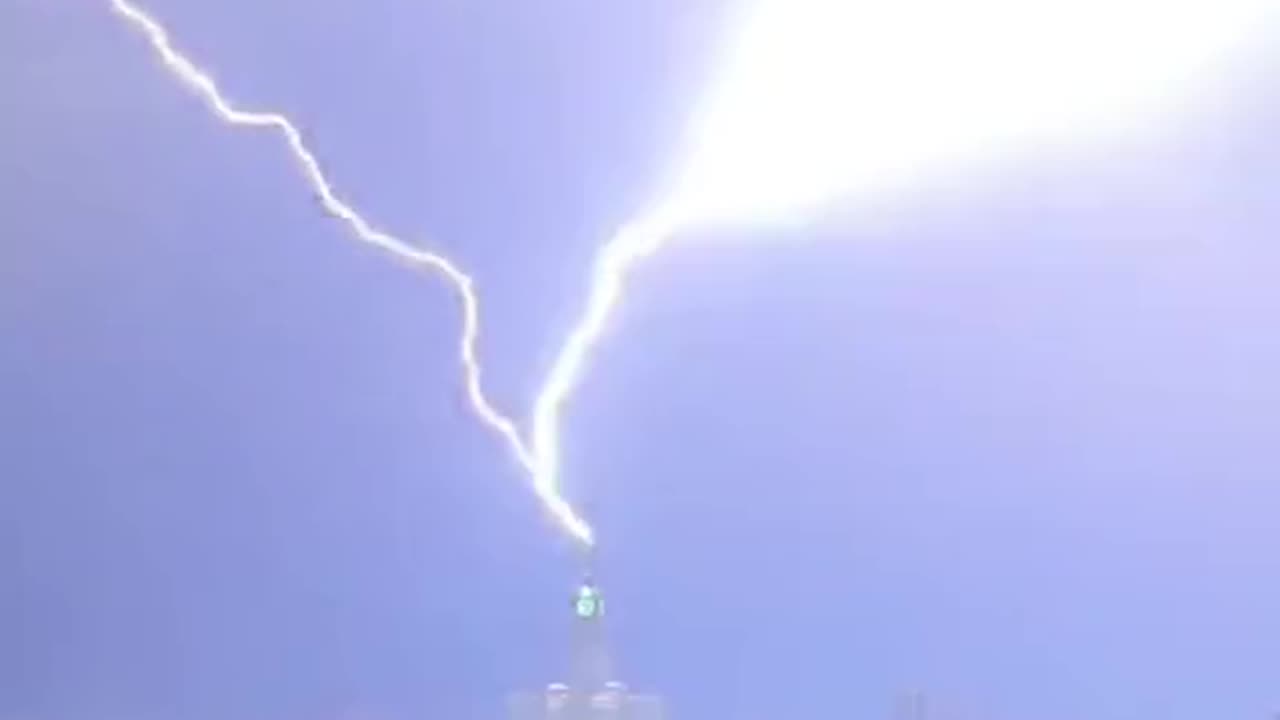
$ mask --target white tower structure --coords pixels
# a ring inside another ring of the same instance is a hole
[[[605,631],[605,604],[603,594],[596,582],[588,560],[588,566],[582,581],[572,596],[571,658],[568,684],[552,683],[541,693],[517,693],[510,698],[510,720],[665,720],[663,701],[658,696],[632,694],[625,684],[616,679]]]

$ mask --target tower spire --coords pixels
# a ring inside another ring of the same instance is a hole
[[[588,697],[602,690],[612,678],[613,669],[605,632],[604,621],[606,606],[595,572],[595,551],[592,546],[583,550],[582,579],[572,599],[573,621],[571,690],[583,697]]]

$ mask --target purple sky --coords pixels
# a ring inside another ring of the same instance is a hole
[[[892,204],[851,201],[799,229],[686,239],[647,266],[567,418],[566,478],[599,532],[620,663],[633,685],[666,692],[678,718],[885,717],[896,692],[927,689],[942,720],[1088,720],[1261,718],[1280,705],[1280,329],[1280,103],[1274,58],[1245,65],[1233,90],[1150,143],[932,186]],[[0,716],[55,720],[158,719],[497,718],[505,692],[554,680],[562,669],[572,559],[500,445],[465,412],[454,355],[458,316],[447,287],[354,244],[317,208],[274,135],[225,129],[156,66],[145,43],[97,2],[8,1],[0,18],[0,520]],[[241,103],[284,110],[299,120],[343,194],[383,225],[452,255],[476,275],[484,302],[488,375],[496,400],[521,416],[582,296],[592,250],[650,196],[707,72],[728,0],[349,3],[154,0],[148,4]]]

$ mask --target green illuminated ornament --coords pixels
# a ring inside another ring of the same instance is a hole
[[[587,619],[599,616],[603,611],[603,605],[601,599],[596,591],[589,587],[583,586],[579,591],[575,604],[575,609],[576,613],[580,618]]]

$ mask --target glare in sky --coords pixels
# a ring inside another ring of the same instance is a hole
[[[866,191],[909,190],[915,182],[943,172],[963,172],[999,153],[1118,131],[1137,131],[1188,96],[1180,91],[1208,76],[1263,18],[1270,0],[748,0],[704,101],[695,109],[689,151],[676,165],[675,182],[653,211],[624,226],[599,252],[590,295],[537,398],[532,426],[536,486],[545,495],[560,495],[562,412],[625,293],[625,281],[633,267],[691,225],[752,223],[805,216],[824,203]]]
[[[1032,149],[1038,144],[1085,140],[1110,133],[1138,131],[1196,93],[1186,91],[1205,80],[1261,21],[1273,2],[1260,0],[758,0],[746,7],[731,35],[722,66],[694,120],[691,150],[670,200],[690,221],[749,221],[804,212],[837,196],[866,190],[909,189],[913,181],[943,172],[960,172],[997,153]]]

